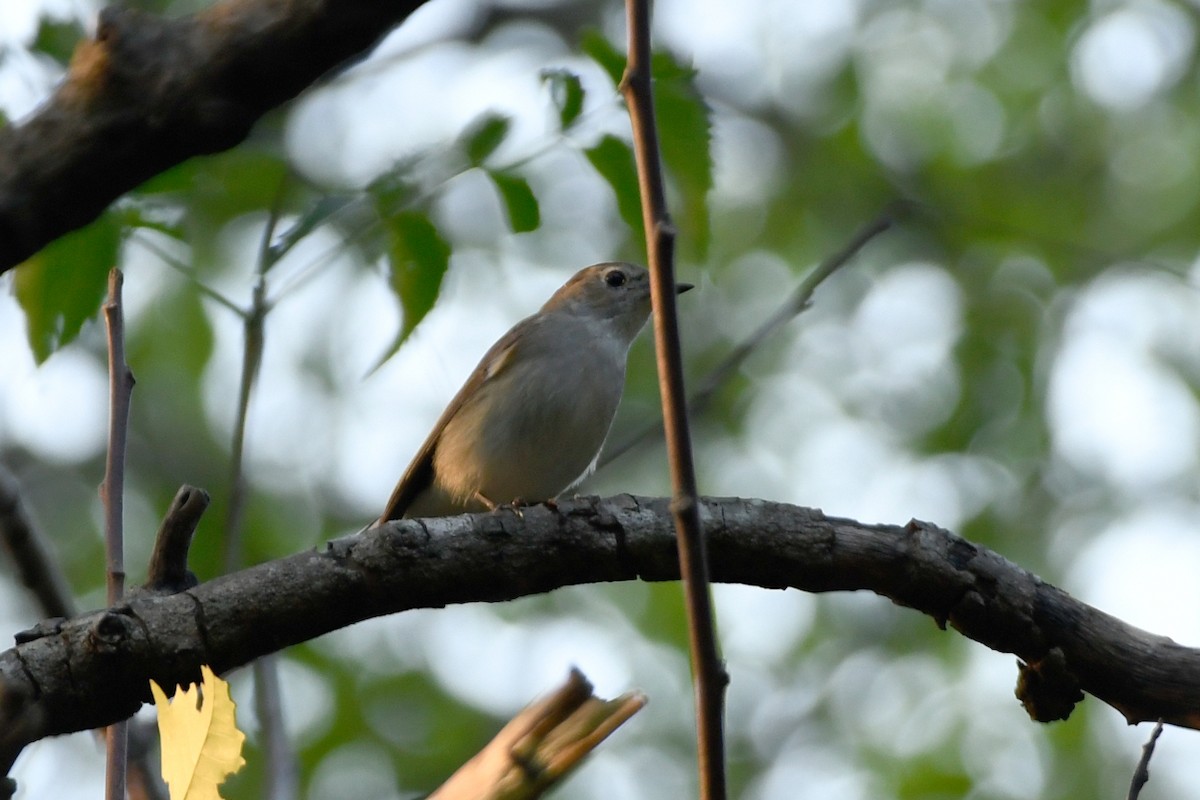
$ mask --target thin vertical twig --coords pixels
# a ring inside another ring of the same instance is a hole
[[[626,0],[629,51],[620,89],[629,109],[636,156],[651,278],[655,338],[666,442],[673,487],[672,505],[689,628],[690,651],[696,699],[700,794],[704,800],[724,800],[726,793],[723,721],[724,692],[729,679],[721,658],[709,585],[706,552],[701,525],[689,427],[677,317],[674,272],[674,230],[667,211],[651,83],[650,14],[648,0]]]
[[[1158,739],[1162,733],[1164,725],[1163,720],[1159,719],[1152,731],[1151,735],[1142,749],[1142,755],[1135,769],[1127,796],[1127,800],[1138,800],[1142,789],[1149,779],[1149,763],[1152,757]]]
[[[107,601],[110,606],[117,604],[124,595],[125,573],[123,555],[123,496],[129,413],[134,377],[126,361],[122,299],[123,274],[116,267],[109,273],[108,298],[103,307],[108,340],[110,392],[109,435],[105,475],[100,489],[105,511],[105,531],[107,574]],[[107,727],[106,800],[125,800],[128,747],[128,728],[126,720]]]
[[[58,560],[52,555],[50,543],[23,503],[18,478],[0,464],[0,540],[11,555],[21,580],[35,597],[41,614],[46,617],[75,617],[78,612],[67,578]],[[135,722],[128,728],[129,754],[128,796],[134,800],[166,800],[165,789],[152,762],[149,742],[157,733]],[[96,733],[100,740],[107,739],[107,729],[98,729]]]
[[[244,351],[231,453],[231,485],[227,519],[224,561],[226,573],[242,568],[245,512],[247,496],[244,460],[245,437],[250,404],[262,363],[265,343],[265,319],[271,308],[266,291],[266,276],[276,261],[271,245],[280,216],[287,183],[286,179],[280,185],[260,241],[257,263],[257,274],[250,307],[244,314]],[[274,800],[293,800],[299,793],[298,766],[285,732],[276,657],[269,655],[255,661],[253,668],[257,713],[265,741],[266,761],[266,786],[264,797]]]
[[[265,343],[264,332],[264,321],[269,309],[266,299],[266,271],[260,258],[260,267],[257,274],[250,307],[245,313],[243,320],[244,341],[242,368],[231,448],[231,483],[225,532],[224,566],[227,573],[242,567],[244,519],[246,502],[244,463],[245,434],[251,397],[261,365]],[[276,216],[273,211],[266,230],[273,230]]]

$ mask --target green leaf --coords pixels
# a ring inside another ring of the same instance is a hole
[[[62,65],[68,64],[78,41],[85,35],[84,29],[76,19],[57,19],[46,16],[41,18],[36,37],[30,49],[46,54]]]
[[[290,172],[286,160],[274,153],[243,146],[226,152],[202,158],[191,159],[148,180],[135,190],[137,196],[182,195],[194,223],[206,223],[215,226],[247,213],[269,209],[275,205],[281,184]]]
[[[188,408],[183,415],[192,412],[203,414],[198,406],[191,410],[189,403],[198,401],[201,378],[215,348],[215,338],[211,320],[205,312],[203,294],[190,287],[171,292],[160,292],[155,299],[155,318],[161,321],[169,321],[173,334],[164,338],[160,325],[140,325],[127,330],[127,360],[132,364],[158,364],[163,372],[160,376],[178,392],[175,408]]]
[[[448,267],[451,248],[425,214],[412,211],[399,213],[385,221],[388,244],[387,252],[391,274],[391,286],[401,305],[403,312],[402,326],[395,340],[371,371],[379,367],[394,355],[435,303]]]
[[[713,185],[712,132],[710,109],[695,84],[696,70],[678,63],[669,53],[657,53],[653,58],[655,109],[657,119],[662,157],[681,194],[683,208],[680,214],[681,230],[690,234],[696,243],[701,259],[706,253],[710,238],[709,216],[707,202],[708,194]]]
[[[496,150],[506,137],[511,127],[511,119],[506,116],[493,113],[486,113],[475,119],[463,134],[462,141],[468,159],[473,166],[480,166],[484,160]]]
[[[596,29],[590,29],[583,33],[581,39],[581,50],[591,58],[608,74],[614,85],[619,85],[624,73],[626,62],[626,55],[620,51]]]
[[[419,194],[419,186],[411,181],[412,162],[402,161],[392,169],[376,178],[367,188],[368,193],[375,199],[376,208],[380,216],[389,217],[404,210]]]
[[[682,231],[695,241],[699,257],[705,257],[711,236],[707,199],[713,183],[711,111],[696,85],[697,72],[693,67],[679,63],[669,52],[656,52],[652,58],[653,92],[661,155],[667,171],[679,189],[683,207],[672,215],[677,217]],[[620,83],[626,66],[626,56],[596,30],[583,33],[581,47],[610,77],[616,85]]]
[[[633,151],[628,143],[610,134],[603,137],[598,144],[585,150],[585,154],[592,165],[614,190],[620,215],[633,231],[644,249],[645,239],[636,166]]]
[[[95,314],[104,298],[109,269],[116,265],[122,230],[113,215],[107,213],[93,223],[58,239],[17,267],[14,283],[14,293],[26,316],[27,336],[36,361],[42,363],[57,350],[75,339],[85,321]]]
[[[551,99],[559,113],[560,129],[565,131],[571,127],[581,114],[583,108],[585,94],[579,75],[565,68],[545,69],[541,72],[541,79],[550,86]]]
[[[539,204],[527,180],[519,176],[510,173],[488,170],[487,173],[499,191],[507,212],[510,227],[516,234],[536,230],[541,222]]]

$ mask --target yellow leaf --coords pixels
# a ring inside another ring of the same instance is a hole
[[[235,773],[245,764],[241,751],[245,736],[236,726],[236,704],[231,700],[228,684],[217,677],[206,664],[202,667],[203,683],[200,692],[194,683],[185,690],[179,687],[170,702],[161,688],[152,680],[151,687],[157,709],[162,755],[162,775],[168,785],[171,800],[221,800],[217,788],[228,775]]]

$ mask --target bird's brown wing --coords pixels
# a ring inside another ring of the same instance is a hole
[[[396,486],[376,525],[402,517],[418,496],[432,486],[434,479],[434,458],[437,444],[446,426],[468,400],[477,394],[480,389],[508,366],[516,349],[515,344],[529,325],[534,324],[534,317],[523,320],[511,329],[490,348],[443,412]]]

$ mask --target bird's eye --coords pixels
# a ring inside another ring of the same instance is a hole
[[[626,274],[620,270],[613,270],[605,274],[604,280],[608,286],[615,288],[623,286],[627,280]]]

